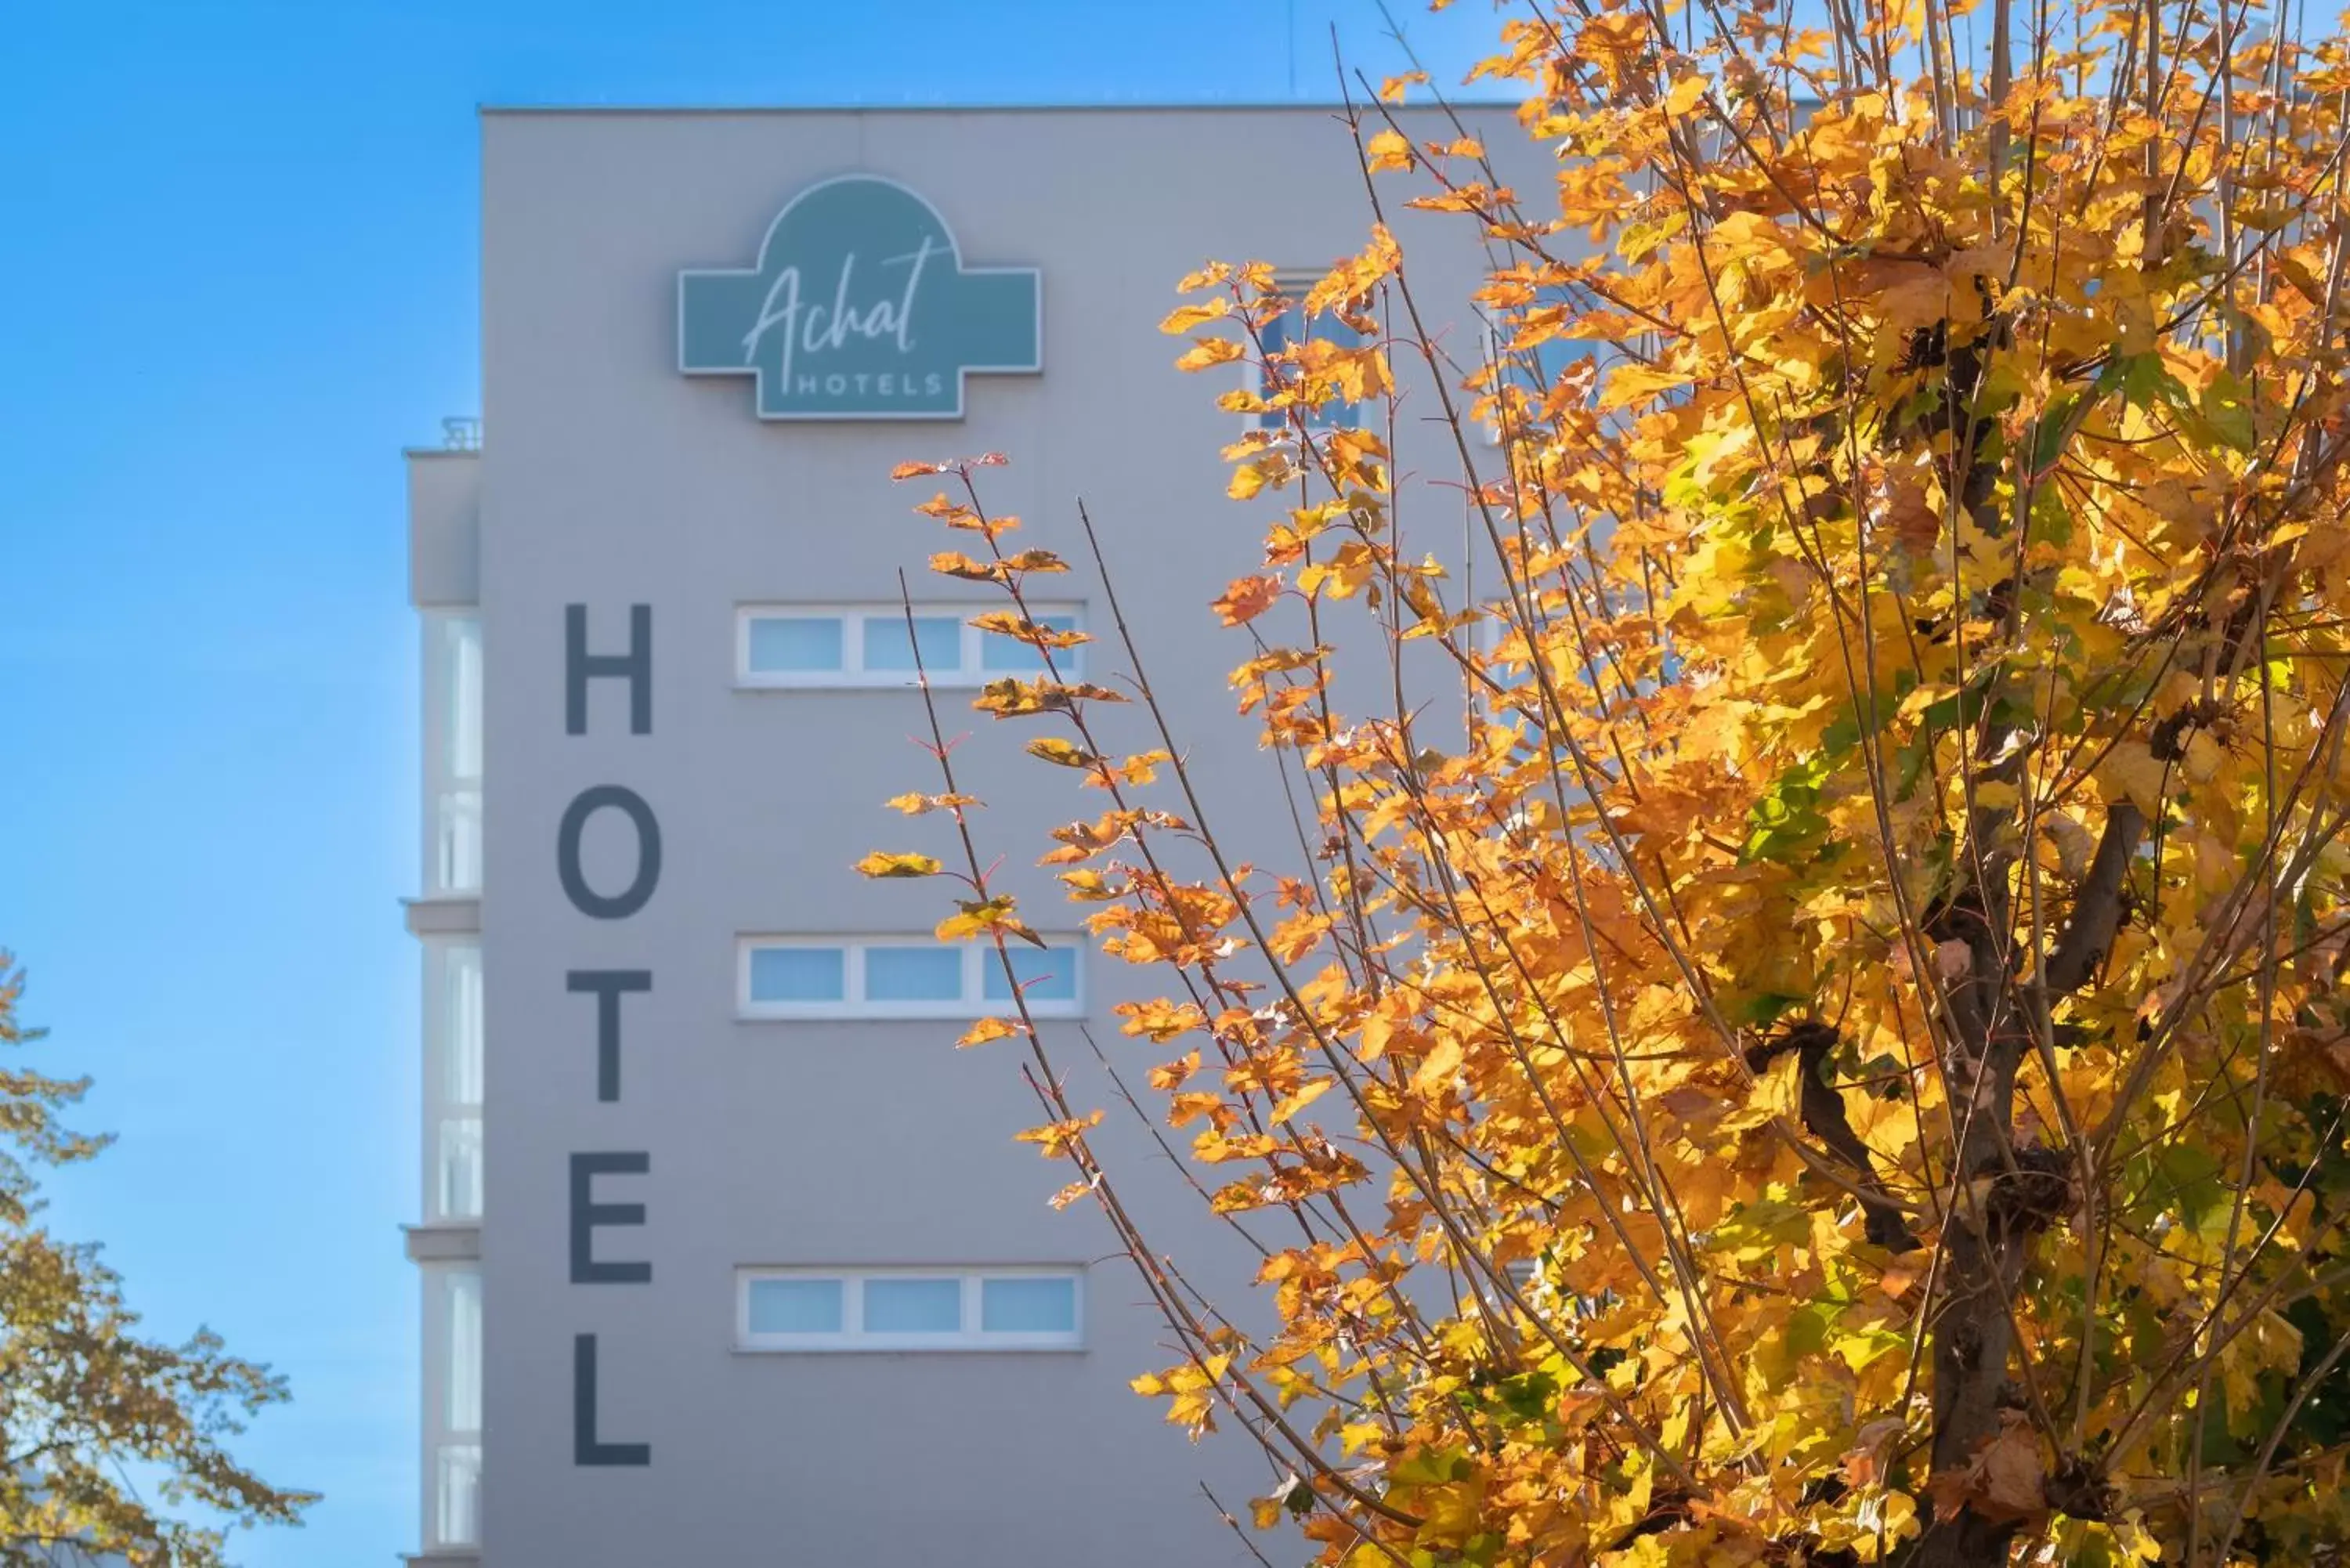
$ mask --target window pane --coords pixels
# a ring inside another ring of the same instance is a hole
[[[441,1429],[455,1433],[472,1433],[480,1430],[482,1361],[480,1275],[469,1272],[454,1272],[447,1275],[447,1382]]]
[[[958,1001],[962,993],[962,953],[959,948],[919,947],[871,947],[865,952],[865,999],[873,1002]]]
[[[987,1333],[1066,1334],[1076,1330],[1076,1284],[1068,1278],[1004,1278],[982,1281],[982,1329]]]
[[[962,620],[954,616],[913,618],[914,640],[909,641],[905,618],[901,616],[876,614],[866,617],[863,623],[863,667],[868,670],[913,672],[916,668],[914,650],[919,648],[922,668],[932,673],[959,670],[962,664],[961,649]]]
[[[1024,994],[1031,1001],[1074,1001],[1076,996],[1076,977],[1080,955],[1073,946],[1055,946],[1042,950],[1020,946],[1008,949],[1013,969],[1024,987]],[[991,1002],[1008,1002],[1013,998],[1001,962],[993,952],[983,952],[984,998]]]
[[[435,1217],[443,1220],[479,1219],[483,1210],[483,1131],[481,1118],[477,1115],[441,1118],[437,1125]]]
[[[452,780],[476,780],[482,776],[482,740],[483,736],[481,632],[479,621],[469,618],[444,621],[447,719],[447,772]]]
[[[837,672],[843,668],[843,627],[839,618],[758,617],[752,619],[749,635],[749,669],[758,673]]]
[[[748,1328],[753,1334],[837,1334],[843,1328],[843,1282],[837,1279],[763,1279],[749,1283]]]
[[[482,1050],[483,1001],[480,951],[476,945],[465,944],[446,949],[443,975],[443,1033],[440,1044],[442,1059],[442,1096],[451,1106],[476,1106],[482,1103]]]
[[[436,849],[434,871],[436,892],[471,893],[479,891],[482,878],[482,791],[475,786],[440,792],[436,801]]]
[[[1031,644],[1003,633],[982,633],[981,645],[982,669],[993,672],[1039,673],[1045,669],[1042,651]],[[1082,647],[1072,647],[1054,650],[1054,664],[1063,676],[1072,676],[1077,673]],[[1036,624],[1065,631],[1076,629],[1076,620],[1073,615],[1047,615],[1036,618]]]
[[[863,1328],[869,1334],[956,1333],[961,1327],[961,1281],[956,1279],[900,1279],[868,1278],[863,1282]]]
[[[754,949],[751,956],[750,995],[754,1002],[837,1002],[845,999],[845,965],[843,950],[831,948],[775,948]]]
[[[434,1518],[435,1545],[469,1547],[478,1542],[482,1450],[478,1443],[442,1444],[435,1449],[434,1479],[435,1499]]]

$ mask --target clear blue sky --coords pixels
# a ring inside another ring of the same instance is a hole
[[[887,3],[575,0],[19,0],[0,40],[0,939],[30,970],[27,1020],[53,1029],[37,1064],[99,1079],[82,1121],[122,1135],[100,1163],[52,1182],[57,1229],[103,1241],[154,1331],[177,1337],[203,1322],[292,1377],[296,1402],[263,1418],[241,1450],[270,1477],[328,1493],[307,1531],[243,1537],[235,1554],[251,1568],[380,1563],[415,1546],[415,1282],[396,1228],[418,1210],[416,955],[396,902],[416,886],[414,626],[405,603],[401,445],[436,441],[439,417],[476,409],[477,106],[487,103],[737,104],[1280,99],[1299,89],[1328,97],[1331,28],[1373,76],[1399,66],[1373,0],[890,0]],[[1481,0],[1433,17],[1402,0],[1395,9],[1444,80],[1456,82],[1496,27]]]

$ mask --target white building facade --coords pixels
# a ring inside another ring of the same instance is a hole
[[[1261,759],[1221,677],[1243,654],[1204,606],[1255,564],[1266,512],[1230,502],[1219,452],[1243,426],[1211,400],[1236,380],[1181,376],[1159,327],[1178,277],[1210,258],[1257,258],[1310,275],[1360,248],[1369,223],[1351,138],[1331,109],[489,113],[484,118],[483,437],[411,455],[411,592],[422,628],[421,890],[407,912],[423,958],[422,1211],[407,1241],[423,1284],[421,1563],[536,1568],[811,1563],[829,1568],[1198,1568],[1248,1560],[1201,1484],[1235,1512],[1278,1478],[1239,1439],[1191,1447],[1128,1385],[1172,1358],[1128,1263],[1088,1206],[1049,1207],[1069,1173],[1011,1137],[1040,1116],[1006,1047],[955,1050],[968,1020],[1005,1008],[1002,978],[972,950],[935,942],[939,885],[865,881],[850,867],[869,848],[948,851],[944,823],[889,813],[887,796],[937,787],[912,662],[931,671],[967,789],[990,802],[978,828],[1051,949],[1028,959],[1029,1000],[1082,1060],[1081,1026],[1142,1073],[1111,1006],[1163,987],[1088,950],[1035,853],[1099,800],[1060,792],[966,703],[978,683],[1026,667],[1025,649],[965,627],[984,591],[923,573],[943,539],[909,508],[934,490],[889,483],[898,462],[1001,451],[985,499],[1024,521],[1019,541],[1086,561],[1075,500],[1086,500],[1161,698],[1230,833],[1282,847]],[[1102,1129],[1151,1241],[1234,1299],[1246,1294],[1247,1262],[1133,1126]],[[1417,281],[1464,363],[1485,351],[1465,302],[1483,259],[1461,219],[1391,213]],[[1398,471],[1458,472],[1421,369],[1401,354]],[[1098,583],[1074,571],[1046,607],[1067,627],[1108,630]],[[1431,486],[1404,514],[1458,543],[1458,504]],[[1521,140],[1506,113],[1471,113],[1500,157]],[[1114,680],[1120,659],[1096,643],[1086,673]],[[910,644],[897,587],[902,570],[916,602]]]

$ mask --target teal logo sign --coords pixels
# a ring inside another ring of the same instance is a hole
[[[965,377],[974,373],[1035,373],[1041,369],[1041,277],[1036,268],[968,266],[943,220],[924,198],[890,180],[844,175],[800,192],[775,218],[750,268],[683,271],[678,283],[680,369],[685,374],[754,377],[757,413],[767,420],[952,420],[963,417]]]

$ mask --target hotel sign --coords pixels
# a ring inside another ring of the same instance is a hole
[[[754,267],[683,271],[678,280],[679,356],[682,374],[754,377],[757,414],[766,420],[951,420],[962,418],[964,378],[972,373],[1035,373],[1041,369],[1041,276],[1036,268],[967,266],[945,222],[925,199],[890,180],[857,174],[826,181],[799,192],[772,222]]]

